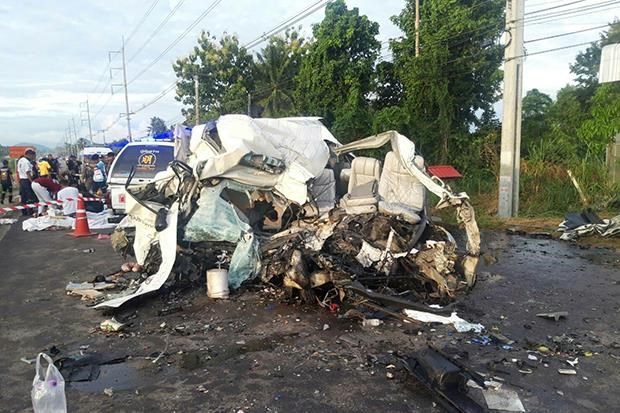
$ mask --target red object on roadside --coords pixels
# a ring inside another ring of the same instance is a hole
[[[9,157],[13,159],[17,159],[24,155],[26,150],[29,149],[35,149],[30,146],[9,146]]]
[[[76,237],[80,237],[93,236],[98,234],[90,232],[85,207],[85,203],[83,198],[80,194],[77,203],[75,232],[68,234]]]
[[[430,175],[437,177],[441,179],[450,179],[461,178],[462,176],[455,168],[449,165],[437,165],[433,166],[430,166],[427,168]]]

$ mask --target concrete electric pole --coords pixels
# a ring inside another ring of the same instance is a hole
[[[90,144],[92,145],[94,144],[91,123],[89,107],[89,103],[88,99],[84,102],[86,109],[85,113],[86,111],[87,119],[86,119],[88,126],[89,130],[89,134]],[[81,123],[83,124],[85,119],[81,119]],[[82,110],[81,113],[81,117],[83,113],[83,111]],[[80,107],[82,107],[82,104],[80,104]]]
[[[127,78],[126,71],[125,48],[125,42],[123,36],[122,43],[122,54],[123,74],[123,78],[125,98],[126,110],[126,114],[128,133],[128,139],[131,143],[132,138],[130,118],[130,114],[128,98],[128,93]]]
[[[109,51],[109,61],[111,64],[112,58],[112,54],[116,54],[120,53],[122,60],[122,67],[110,67],[110,77],[112,80],[112,70],[122,70],[123,76],[123,84],[110,84],[112,94],[114,94],[114,87],[123,87],[124,91],[126,111],[127,126],[128,134],[128,139],[131,143],[132,139],[131,124],[131,113],[129,109],[128,94],[127,72],[126,70],[125,47],[124,36],[122,39],[122,46],[121,51]]]
[[[519,203],[519,185],[520,163],[522,92],[524,41],[523,37],[524,25],[524,0],[507,0],[506,11],[506,33],[508,37],[508,44],[505,50],[503,105],[501,144],[498,213],[499,217],[510,217],[518,215]]]

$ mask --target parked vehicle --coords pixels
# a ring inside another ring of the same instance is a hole
[[[112,208],[115,213],[124,213],[125,209],[125,187],[128,178],[132,172],[134,173],[130,186],[148,184],[153,181],[157,173],[165,170],[174,157],[174,143],[170,142],[134,142],[128,144],[119,152],[111,166],[107,179],[108,187]]]

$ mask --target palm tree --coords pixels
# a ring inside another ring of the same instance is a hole
[[[263,115],[271,117],[287,116],[295,113],[295,106],[293,97],[294,89],[294,79],[298,72],[300,60],[304,53],[303,39],[298,36],[296,31],[286,33],[285,37],[279,37],[275,36],[269,39],[268,45],[257,55],[256,76],[257,81],[256,92],[260,106],[264,109]]]

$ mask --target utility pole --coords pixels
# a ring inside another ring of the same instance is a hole
[[[74,135],[76,142],[76,146],[80,145],[79,144],[79,140],[75,124],[75,120],[73,116],[72,119],[72,123]]]
[[[125,50],[125,46],[124,35],[122,41],[122,52],[123,74],[124,88],[126,108],[126,114],[128,133],[128,139],[131,143],[132,138],[130,118],[130,114],[128,98],[128,93],[127,80],[126,69]]]
[[[87,122],[89,130],[90,145],[94,145],[93,138],[91,123],[88,98],[85,103],[86,108]],[[82,119],[83,112],[81,109],[80,114],[81,121],[82,125],[84,123],[84,119]],[[80,108],[82,107],[82,103],[80,103]]]
[[[199,110],[199,80],[198,75],[194,75],[195,96],[195,125],[199,125],[199,117],[200,119]]]
[[[250,116],[251,116],[251,95],[248,91],[247,96],[247,115]]]
[[[105,133],[107,131],[104,129],[102,129],[97,132],[101,132],[103,137],[103,143],[105,146],[106,142]]]
[[[523,36],[524,0],[507,0],[506,11],[506,31],[508,35],[509,41],[505,51],[503,104],[499,189],[498,215],[505,218],[518,215],[519,203],[520,148],[521,144],[522,81],[523,77],[523,64],[524,44]]]
[[[111,84],[111,91],[114,95],[114,87],[123,87],[124,89],[125,100],[127,125],[128,133],[128,139],[130,143],[132,141],[131,124],[131,113],[129,109],[128,94],[128,89],[126,69],[125,49],[125,45],[124,36],[122,38],[122,44],[121,51],[109,51],[109,61],[112,61],[111,55],[120,53],[122,60],[122,68],[114,67],[116,68],[110,67],[110,78],[112,78],[112,70],[122,70],[123,76],[123,84]]]
[[[419,37],[420,15],[419,11],[420,5],[420,1],[416,0],[415,7],[415,57],[419,56],[420,36]]]
[[[77,155],[77,143],[75,140],[75,136],[72,131],[71,122],[72,121],[68,121],[68,124],[67,131],[70,143],[71,150],[72,154]]]

